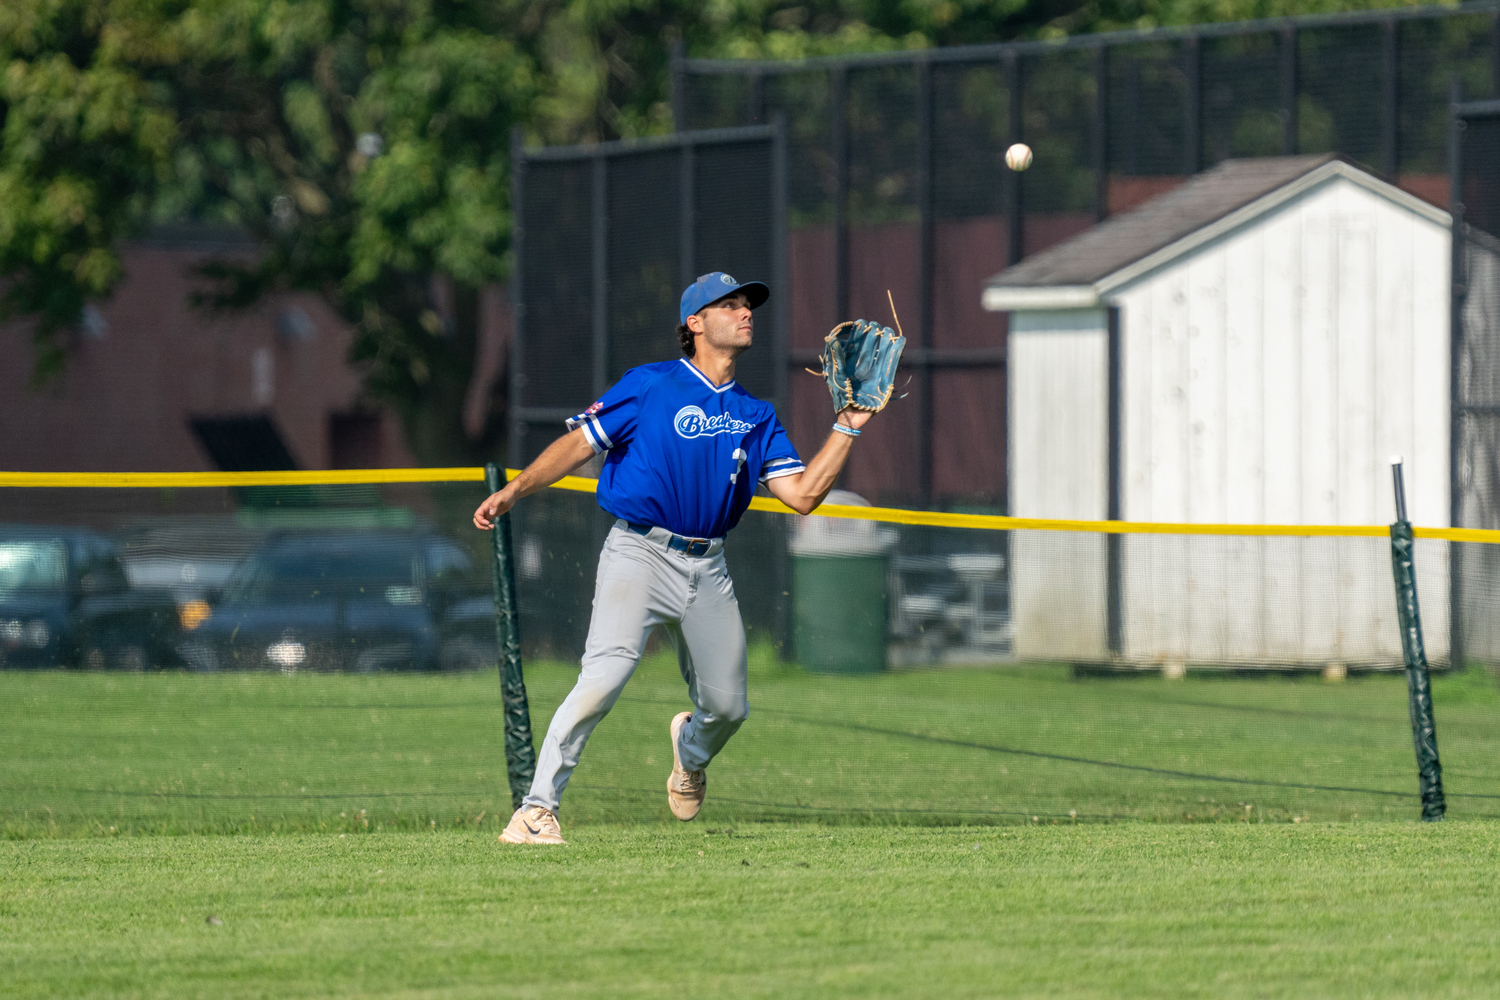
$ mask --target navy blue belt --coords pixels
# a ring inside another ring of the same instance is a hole
[[[706,556],[716,539],[690,538],[672,533],[667,542],[669,548],[682,552],[690,556]],[[653,529],[653,525],[625,522],[630,531],[642,536],[648,535]]]

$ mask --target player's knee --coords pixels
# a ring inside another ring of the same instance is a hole
[[[717,704],[708,707],[711,713],[725,724],[738,727],[749,717],[749,704],[743,699],[735,699],[729,698],[722,700]]]

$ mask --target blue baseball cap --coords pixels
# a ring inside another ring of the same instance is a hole
[[[739,283],[731,276],[719,270],[698,277],[682,294],[680,308],[680,322],[685,323],[687,318],[706,306],[737,292],[744,292],[752,310],[760,306],[768,299],[770,292],[768,285],[758,281]]]

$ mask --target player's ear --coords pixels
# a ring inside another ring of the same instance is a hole
[[[696,313],[689,315],[684,325],[695,334],[702,334],[704,331],[704,321],[701,313]]]

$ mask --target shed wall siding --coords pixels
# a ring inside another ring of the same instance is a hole
[[[1158,521],[1368,524],[1392,519],[1388,455],[1404,455],[1412,518],[1419,524],[1448,524],[1448,231],[1348,181],[1334,180],[1281,209],[1120,290],[1113,299],[1122,309],[1122,512],[1125,519]]]
[[[1118,291],[1113,299],[1122,309],[1122,516],[1128,520],[1202,523],[1377,524],[1393,520],[1388,455],[1404,455],[1411,517],[1420,525],[1448,524],[1448,231],[1352,182],[1336,179]],[[1382,540],[1206,539],[1127,536],[1122,584],[1125,655],[1131,659],[1213,662],[1400,662],[1387,559]],[[1418,565],[1431,656],[1446,656],[1447,577],[1446,550],[1430,545]]]
[[[1445,227],[1350,181],[1336,178],[1114,292],[1109,300],[1121,308],[1121,514],[1127,521],[1376,525],[1393,519],[1388,456],[1404,455],[1410,514],[1419,525],[1448,524],[1449,234]],[[1122,659],[1133,662],[1395,665],[1400,662],[1386,540],[1127,536],[1122,541]],[[1014,313],[1011,355],[1011,510],[1021,516],[1103,519],[1107,501],[1107,343],[1103,310]],[[1114,657],[1105,645],[1105,545],[1103,537],[1019,531],[1013,537],[1013,602],[1018,656],[1097,661]],[[1430,656],[1439,662],[1447,657],[1448,569],[1446,545],[1424,542],[1416,560]]]
[[[1104,309],[1014,313],[1009,335],[1010,512],[1016,516],[1098,520],[1107,516],[1107,415],[1108,333]],[[1011,534],[1012,615],[1016,630],[1015,653],[1024,659],[1097,660],[1105,656],[1105,536],[1025,531]]]

